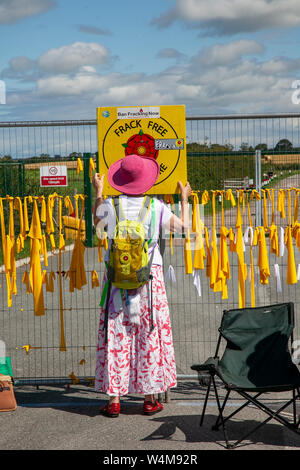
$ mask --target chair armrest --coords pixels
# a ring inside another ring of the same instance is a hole
[[[199,372],[202,371],[208,371],[215,372],[219,362],[219,358],[217,357],[209,357],[204,363],[200,364],[195,364],[191,366],[191,369]]]

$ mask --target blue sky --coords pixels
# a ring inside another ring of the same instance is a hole
[[[95,119],[97,106],[185,104],[187,115],[277,112],[299,112],[299,106],[292,102],[292,83],[300,78],[299,34],[300,30],[300,2],[296,0],[194,0],[153,0],[149,2],[133,0],[97,0],[0,0],[0,78],[6,85],[6,104],[0,104],[0,120]]]

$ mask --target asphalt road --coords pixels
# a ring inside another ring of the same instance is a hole
[[[53,450],[76,451],[80,450],[99,451],[89,457],[89,464],[95,458],[97,463],[102,463],[108,451],[111,455],[122,456],[122,452],[130,451],[141,458],[139,450],[149,455],[155,455],[157,451],[166,451],[171,456],[176,452],[182,455],[192,454],[196,456],[198,465],[202,463],[202,451],[210,450],[219,451],[226,450],[222,431],[212,431],[211,427],[215,422],[217,415],[216,404],[213,395],[209,400],[203,426],[199,427],[199,419],[206,390],[195,382],[187,381],[180,384],[171,394],[171,401],[164,405],[164,410],[153,416],[143,416],[142,411],[142,398],[134,396],[125,397],[122,401],[121,413],[117,419],[108,418],[99,414],[99,407],[105,403],[105,397],[84,386],[74,385],[69,388],[41,386],[39,390],[29,386],[16,387],[15,392],[19,407],[14,411],[1,414],[0,450]],[[249,437],[237,450],[300,450],[300,436],[285,428],[280,424],[272,420]],[[248,407],[229,422],[227,428],[230,441],[234,441],[266,417],[261,411]],[[278,397],[270,393],[264,402],[276,410],[282,404],[283,394]],[[242,402],[238,396],[233,395],[232,401],[228,403],[227,414],[235,409]],[[41,460],[35,461],[34,457],[21,454],[22,466],[31,457],[31,465],[44,464]],[[77,463],[78,455],[71,452],[69,464]],[[291,416],[292,409],[288,408],[284,413],[286,418]],[[56,465],[63,455],[55,453]]]

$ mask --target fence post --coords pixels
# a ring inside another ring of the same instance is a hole
[[[96,170],[98,174],[99,172],[99,156],[98,152],[99,151],[95,152],[96,160]]]
[[[93,234],[92,211],[92,196],[91,183],[89,175],[89,162],[91,157],[91,153],[83,153],[84,169],[84,193],[86,197],[85,202],[85,215],[86,237],[86,243],[88,247],[93,247]]]
[[[19,162],[18,165],[18,181],[19,191],[19,195],[22,199],[24,196],[24,164],[23,162]]]

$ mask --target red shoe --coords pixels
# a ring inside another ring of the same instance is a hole
[[[155,401],[154,403],[153,403],[149,401],[144,401],[143,408],[143,410],[144,414],[148,415],[152,415],[162,410],[163,410],[163,405],[156,400]]]
[[[109,403],[101,409],[100,412],[106,416],[114,418],[119,416],[120,410],[120,403],[113,403],[109,404]]]

